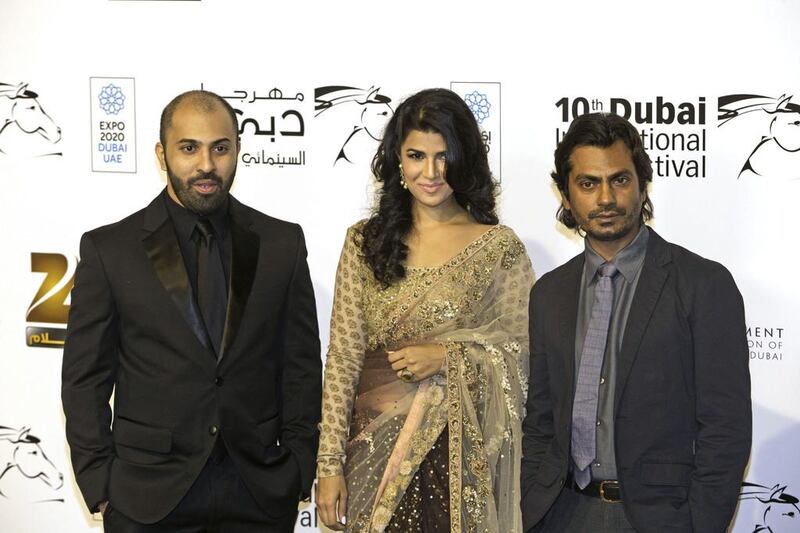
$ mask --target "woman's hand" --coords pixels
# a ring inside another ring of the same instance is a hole
[[[345,480],[343,475],[336,476],[326,477],[319,478],[317,482],[316,497],[316,502],[322,522],[329,528],[336,531],[344,531],[346,520],[345,516],[346,514],[347,492]]]
[[[410,346],[394,351],[387,351],[388,356],[388,360],[391,365],[392,369],[396,371],[399,379],[406,381],[419,381],[435,374],[441,370],[446,353],[445,347],[441,344],[423,344]],[[402,375],[409,376],[406,370],[412,373],[414,377],[403,378]]]

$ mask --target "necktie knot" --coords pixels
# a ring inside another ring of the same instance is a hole
[[[204,242],[209,243],[210,239],[214,235],[212,226],[209,220],[204,218],[197,219],[196,228],[196,232],[199,237],[201,237]]]
[[[606,262],[601,265],[598,270],[600,277],[611,277],[615,276],[618,271],[618,269],[614,263],[610,263]]]

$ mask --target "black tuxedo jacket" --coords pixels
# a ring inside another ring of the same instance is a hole
[[[266,216],[230,198],[229,214],[232,245],[228,307],[219,364],[205,334],[173,226],[160,195],[147,207],[117,223],[88,232],[83,236],[71,303],[62,374],[62,397],[73,466],[78,484],[90,509],[105,500],[137,522],[157,522],[176,506],[204,466],[217,438],[222,438],[231,457],[252,494],[267,513],[276,516],[296,510],[299,495],[309,493],[314,478],[321,390],[321,359],[314,297],[301,227]],[[108,404],[114,390],[114,421]]]
[[[647,252],[629,314],[618,363],[614,411],[615,456],[627,518],[639,532],[724,532],[732,518],[751,443],[751,418],[749,360],[742,298],[727,269],[662,239],[651,228]],[[579,293],[584,261],[583,253],[540,279],[531,292],[531,376],[526,417],[523,424],[522,507],[524,528],[527,533],[542,519],[564,486],[570,461],[571,422],[575,375],[575,340]]]

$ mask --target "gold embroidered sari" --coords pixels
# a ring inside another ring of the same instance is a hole
[[[528,380],[528,298],[534,275],[522,244],[510,228],[496,225],[441,267],[406,269],[406,278],[383,290],[360,255],[360,223],[349,229],[338,268],[325,377],[318,469],[319,478],[345,473],[348,491],[347,526],[350,532],[385,531],[419,468],[439,437],[445,435],[450,454],[446,470],[449,488],[449,530],[453,532],[521,532],[519,479],[521,424]],[[447,350],[442,372],[420,382],[407,384],[399,380],[387,361],[386,351],[423,343],[443,343]]]

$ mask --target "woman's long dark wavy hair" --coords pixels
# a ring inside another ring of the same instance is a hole
[[[398,108],[386,126],[383,137],[372,163],[372,172],[381,186],[377,192],[376,205],[371,216],[362,228],[361,250],[376,279],[386,287],[405,277],[405,262],[409,250],[404,241],[412,228],[412,197],[409,191],[401,186],[400,171],[400,148],[409,133],[414,130],[440,134],[446,142],[445,180],[454,192],[455,200],[479,223],[493,225],[498,223],[495,207],[497,184],[492,177],[480,131],[472,112],[462,99],[450,90],[437,88],[423,90],[407,98]]]

